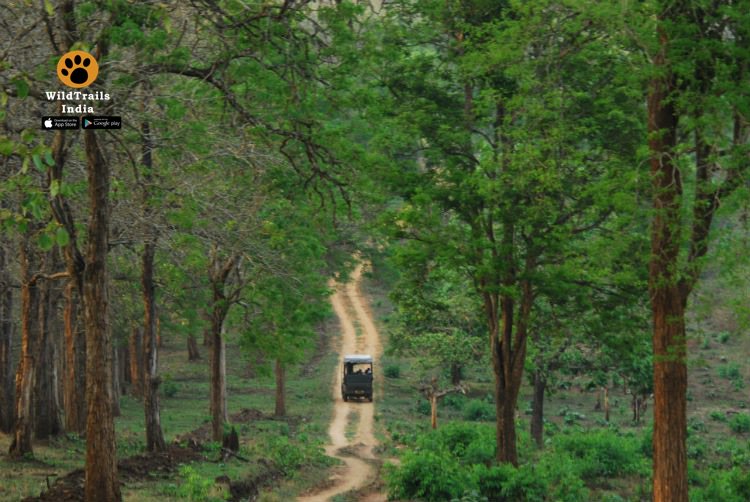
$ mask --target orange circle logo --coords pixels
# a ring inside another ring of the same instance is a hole
[[[68,52],[61,57],[57,65],[57,74],[59,79],[64,85],[74,88],[81,88],[89,86],[95,81],[98,74],[98,64],[95,58],[87,52],[77,50]]]

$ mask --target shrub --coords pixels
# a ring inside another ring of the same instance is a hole
[[[164,396],[169,398],[173,397],[178,393],[179,388],[178,384],[174,381],[172,377],[169,373],[165,373],[163,378],[163,382],[161,386],[162,391]]]
[[[416,404],[416,410],[418,414],[430,416],[431,414],[431,407],[430,402],[424,399],[419,399]]]
[[[284,436],[271,436],[266,439],[263,446],[263,456],[270,459],[276,466],[281,471],[288,476],[292,475],[298,471],[303,465],[318,465],[322,466],[330,464],[330,460],[326,457],[323,449],[319,443],[311,441],[301,441],[292,443],[288,437]]]
[[[453,393],[454,394],[449,394],[443,398],[443,404],[448,407],[457,411],[461,411],[465,406],[467,399],[463,394]]]
[[[734,387],[739,390],[744,387],[744,381],[740,369],[739,365],[736,363],[730,363],[719,366],[718,373],[720,377],[731,381]]]
[[[440,451],[420,450],[405,453],[401,461],[401,465],[397,467],[387,464],[385,470],[385,478],[390,498],[403,499],[416,499],[428,501],[445,501],[461,497],[465,492],[473,487],[467,471],[445,450]]]
[[[734,415],[729,422],[730,429],[734,432],[739,433],[745,433],[750,432],[750,415],[743,413]]]
[[[716,410],[711,412],[709,416],[712,420],[722,422],[727,422],[727,419],[726,414],[720,411]]]
[[[554,438],[555,449],[559,452],[566,452],[574,459],[578,459],[581,477],[586,480],[593,480],[599,478],[610,478],[634,473],[638,471],[640,460],[638,454],[638,443],[632,438],[623,437],[607,430],[590,431],[559,435]]]
[[[493,405],[484,401],[476,400],[470,400],[464,407],[464,412],[463,414],[465,419],[471,421],[490,421],[495,419],[495,409]]]
[[[191,501],[200,501],[223,500],[219,498],[210,496],[211,490],[215,483],[212,479],[201,475],[190,466],[184,466],[180,468],[180,477],[186,478],[177,490],[177,495],[181,498],[185,498]]]
[[[390,365],[389,365],[384,368],[384,374],[387,378],[391,378],[396,379],[400,378],[400,367],[397,365],[392,365],[394,364]]]
[[[713,502],[717,501],[726,502],[745,502],[750,499],[750,472],[744,471],[738,468],[734,468],[728,471],[711,471],[707,477],[708,481],[705,487],[694,488],[690,492],[690,498],[691,502]]]

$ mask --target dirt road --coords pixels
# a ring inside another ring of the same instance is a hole
[[[380,375],[377,363],[382,350],[378,332],[376,328],[366,300],[362,295],[360,288],[363,266],[359,265],[352,274],[351,281],[345,285],[335,284],[336,291],[331,300],[335,313],[339,319],[342,336],[340,346],[336,348],[340,356],[335,372],[335,377],[332,389],[332,396],[335,402],[333,417],[329,427],[330,444],[326,446],[326,453],[343,461],[345,465],[337,468],[324,489],[298,498],[298,502],[325,502],[335,495],[362,488],[371,483],[376,475],[376,470],[373,462],[376,458],[372,449],[378,444],[373,433],[374,407],[378,400]],[[373,403],[363,401],[344,402],[340,395],[341,377],[341,370],[343,355],[352,353],[371,354],[375,360],[376,382]],[[385,495],[369,493],[365,498],[369,502],[386,501]],[[347,430],[356,432],[351,440],[346,437]],[[357,420],[356,429],[351,421]]]

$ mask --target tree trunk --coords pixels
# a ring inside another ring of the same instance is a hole
[[[87,233],[86,264],[84,272],[83,300],[86,332],[86,398],[87,406],[85,485],[85,501],[90,502],[116,502],[122,500],[118,480],[114,421],[112,413],[112,370],[112,341],[108,321],[108,300],[106,260],[108,248],[109,204],[108,198],[109,186],[109,169],[102,156],[94,131],[87,130],[83,132],[87,163],[89,204],[90,214]]]
[[[126,384],[131,384],[130,371],[130,350],[129,345],[123,344],[119,347],[121,366],[120,370],[122,381]],[[125,386],[123,386],[123,393],[125,393]]]
[[[451,363],[451,384],[454,386],[458,386],[461,384],[462,374],[462,367],[460,364],[453,362],[455,363]]]
[[[195,361],[201,358],[197,342],[195,337],[192,333],[189,334],[187,339],[188,357],[188,361]]]
[[[14,435],[9,450],[9,456],[17,458],[33,454],[32,439],[32,427],[33,423],[32,404],[36,359],[38,355],[37,327],[39,297],[36,282],[32,278],[32,268],[37,269],[32,263],[33,253],[30,249],[29,237],[25,236],[20,248],[20,259],[22,283],[21,288],[21,329],[22,333],[21,348],[21,356],[16,376],[16,387],[15,420]]]
[[[77,291],[75,281],[71,280],[68,284],[65,291],[64,330],[65,344],[65,373],[63,395],[63,402],[65,414],[65,429],[69,432],[84,434],[86,426],[86,409],[84,397],[85,391],[85,332],[78,327],[78,312]]]
[[[163,343],[161,326],[161,322],[157,312],[156,317],[156,340],[157,348],[159,349],[163,348]]]
[[[139,398],[143,396],[144,365],[143,360],[143,333],[139,327],[133,326],[129,340],[130,382],[131,380],[131,394],[135,397]]]
[[[604,408],[605,420],[608,424],[610,420],[610,415],[609,394],[609,390],[608,386],[603,387],[604,403]]]
[[[674,161],[678,121],[673,94],[676,89],[676,78],[670,71],[666,56],[668,42],[660,14],[657,30],[660,48],[653,58],[655,75],[650,83],[648,99],[648,128],[654,211],[651,228],[651,258],[649,266],[649,284],[653,322],[654,383],[653,484],[654,502],[687,502],[688,496],[686,440],[687,436],[686,394],[687,388],[686,344],[684,322],[684,313],[687,295],[683,294],[677,269],[680,246],[682,184],[679,170]]]
[[[14,424],[14,397],[12,353],[13,327],[13,296],[10,282],[11,278],[8,268],[8,260],[6,260],[6,252],[4,247],[0,244],[0,432],[10,433]]]
[[[275,394],[275,416],[282,417],[286,415],[285,402],[285,371],[284,366],[280,359],[276,359],[275,366],[276,387]]]
[[[436,395],[432,394],[429,398],[431,407],[431,429],[437,429],[437,416],[438,400]]]
[[[113,355],[112,374],[112,400],[113,416],[117,417],[121,416],[120,399],[122,392],[120,385],[120,380],[119,376],[120,372],[120,367],[119,352],[115,343],[113,343],[112,350]]]
[[[142,286],[144,306],[144,334],[143,341],[145,369],[144,404],[147,451],[164,451],[166,447],[160,423],[160,414],[158,390],[160,383],[158,372],[158,350],[156,341],[155,288],[153,276],[155,244],[152,240],[145,244],[142,259]]]
[[[42,279],[37,285],[38,296],[37,313],[38,318],[37,323],[38,331],[35,336],[38,340],[39,348],[38,357],[35,363],[35,369],[33,400],[34,414],[34,434],[37,439],[45,439],[60,432],[60,424],[58,420],[58,411],[54,406],[54,387],[57,382],[53,379],[55,362],[53,341],[50,335],[52,313],[55,306],[52,300],[51,289],[52,284]]]
[[[221,363],[224,358],[225,343],[222,336],[223,326],[223,315],[218,325],[213,326],[214,335],[211,345],[211,395],[212,439],[220,442],[223,438],[223,428],[224,424],[227,420],[226,411],[226,395],[225,372],[224,374],[225,365]]]
[[[542,448],[544,444],[543,436],[544,424],[543,426],[544,413],[543,409],[546,386],[546,380],[540,370],[535,370],[534,376],[532,410],[532,415],[530,429],[531,436],[539,448]]]
[[[522,287],[523,292],[519,314],[514,333],[514,300],[509,296],[500,297],[500,321],[499,325],[496,306],[498,295],[485,294],[485,308],[488,315],[492,358],[495,381],[494,390],[496,413],[496,457],[498,462],[518,465],[518,457],[516,441],[515,411],[520,387],[522,380],[527,338],[526,324],[531,307],[532,299],[530,285],[525,282]]]

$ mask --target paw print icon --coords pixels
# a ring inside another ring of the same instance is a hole
[[[98,64],[95,58],[87,52],[77,50],[68,52],[61,57],[57,65],[57,74],[60,81],[65,85],[72,88],[81,88],[89,86],[96,80],[98,73]]]

